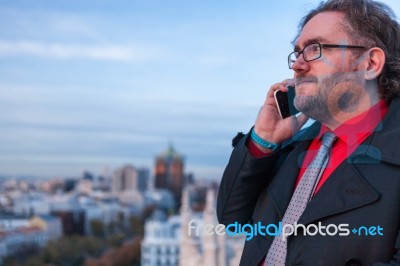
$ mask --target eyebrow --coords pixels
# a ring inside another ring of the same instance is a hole
[[[306,40],[304,43],[303,47],[305,47],[310,44],[318,42],[318,43],[325,42],[325,43],[329,41],[324,37],[320,36],[317,36],[317,37],[310,39]],[[301,50],[299,45],[297,42],[294,47],[294,51],[299,51]]]

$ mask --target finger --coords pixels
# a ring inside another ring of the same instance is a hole
[[[307,122],[308,118],[306,115],[302,114],[298,115],[300,116],[295,116],[295,115],[288,117],[290,118],[285,118],[289,120],[291,130],[290,137],[294,136],[302,127],[306,122]]]
[[[277,83],[273,85],[272,85],[269,90],[268,93],[268,95],[272,94],[272,96],[274,92],[278,90],[283,90],[285,89],[285,85],[282,83]]]
[[[290,86],[294,87],[295,85],[294,79],[286,79],[283,81],[281,82],[286,86]]]
[[[277,84],[272,85],[269,90],[267,94],[266,100],[265,100],[264,104],[271,105],[275,105],[275,101],[274,94],[277,90],[280,90],[286,92],[288,91],[287,87],[282,83],[275,83]]]

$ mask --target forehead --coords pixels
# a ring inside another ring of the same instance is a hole
[[[349,44],[349,38],[344,26],[345,17],[343,13],[339,12],[323,12],[316,15],[307,22],[304,26],[299,36],[295,42],[295,48],[301,49],[305,46],[313,42],[327,43],[332,44]]]

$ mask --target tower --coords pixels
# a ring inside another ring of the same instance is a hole
[[[172,144],[170,144],[167,150],[162,153],[155,158],[155,188],[166,189],[170,191],[173,195],[176,202],[179,208],[181,202],[182,190],[186,182],[184,172],[183,174],[184,166],[184,160],[183,156],[176,152]]]
[[[181,238],[180,247],[179,266],[187,265],[188,266],[200,266],[201,257],[199,253],[199,247],[201,243],[198,241],[198,237],[194,236],[197,233],[194,231],[190,231],[189,224],[193,221],[197,226],[199,221],[198,219],[193,219],[192,211],[190,205],[189,193],[189,189],[190,188],[186,187],[183,192],[182,201],[180,212],[181,217],[182,221],[181,226]]]
[[[217,239],[216,235],[212,234],[204,234],[204,247],[203,258],[204,260],[203,265],[213,266],[217,266],[218,256],[218,250]],[[214,226],[216,225],[215,221],[215,217],[214,196],[213,190],[209,189],[207,192],[206,201],[206,206],[204,212],[204,224],[210,224]]]

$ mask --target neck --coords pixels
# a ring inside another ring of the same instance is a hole
[[[369,110],[373,106],[379,102],[379,97],[377,89],[366,90],[362,95],[360,95],[359,99],[352,104],[343,109],[333,113],[331,117],[322,123],[330,129],[333,130],[345,123],[351,119]]]

